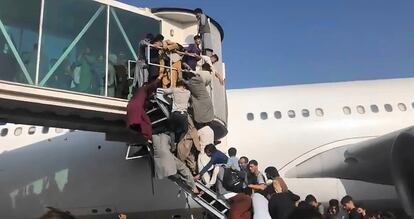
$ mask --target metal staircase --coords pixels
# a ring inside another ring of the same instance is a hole
[[[230,208],[230,207],[226,200],[221,198],[213,191],[207,187],[201,182],[197,180],[196,185],[200,192],[201,193],[197,195],[193,193],[191,188],[182,180],[178,177],[169,177],[180,189],[179,194],[184,193],[187,200],[188,206],[190,210],[189,198],[192,199],[206,211],[208,215],[212,216],[219,219],[227,219],[226,215]],[[149,104],[146,111],[147,115],[149,116],[152,123],[153,130],[162,129],[160,130],[165,130],[170,113],[171,99],[165,96],[164,92],[159,89],[153,96],[149,97]],[[152,157],[151,151],[149,145],[135,144],[129,144],[126,157],[127,160],[137,159],[145,157]]]
[[[188,204],[188,198],[192,199],[206,211],[207,211],[209,215],[219,219],[226,219],[227,217],[226,215],[230,208],[230,207],[226,200],[219,197],[216,193],[205,186],[202,182],[198,181],[197,180],[196,185],[200,191],[200,194],[197,195],[192,192],[190,187],[186,183],[179,179],[173,178],[169,178],[174,182],[180,187],[180,192],[184,192],[187,199]]]

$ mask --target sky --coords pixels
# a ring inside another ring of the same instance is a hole
[[[226,64],[226,84],[228,88],[243,88],[343,81],[364,80],[409,77],[414,77],[414,1],[408,0],[400,0],[396,1],[384,0],[269,0],[244,1],[228,0],[169,0],[121,0],[122,2],[140,7],[173,7],[193,9],[199,7],[203,9],[205,13],[216,20],[224,28],[223,53],[223,59]]]

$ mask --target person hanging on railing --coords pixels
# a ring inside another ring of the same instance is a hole
[[[153,81],[159,74],[161,69],[159,65],[161,65],[160,54],[160,50],[162,50],[163,46],[163,42],[164,38],[163,35],[159,34],[155,36],[151,42],[149,56],[148,60],[150,64],[149,63],[148,70],[149,74],[148,81]],[[164,62],[161,64],[164,65]]]
[[[189,101],[191,94],[186,85],[183,81],[179,81],[176,83],[176,87],[166,89],[162,89],[165,94],[171,94],[173,102],[172,103],[172,112],[169,119],[169,123],[170,129],[175,135],[175,141],[179,141],[182,135],[187,132],[188,128],[187,118],[189,113],[187,112],[189,105]]]
[[[198,161],[199,165],[206,159],[208,159],[204,153],[204,148],[206,145],[214,143],[214,133],[209,125],[214,119],[214,110],[212,100],[206,88],[205,82],[199,74],[195,74],[191,72],[183,72],[183,78],[187,85],[191,93],[192,114],[193,116],[195,128],[197,129],[197,133],[199,137],[200,146],[200,150],[201,156],[198,157]]]
[[[170,71],[171,73],[170,75],[166,74],[166,77],[163,78],[162,83],[162,84],[164,88],[171,87],[176,87],[176,83],[178,80],[179,74],[181,71],[182,61],[181,63],[182,57],[183,47],[177,43],[170,40],[164,40],[163,43],[163,48],[161,56],[164,62],[164,66],[169,66],[171,60],[171,67]],[[162,67],[161,66],[160,71],[167,71],[167,69]],[[160,63],[162,62],[161,60]]]
[[[217,175],[219,171],[219,166],[217,165],[223,165],[227,164],[228,158],[224,153],[218,150],[217,149],[214,144],[210,144],[205,147],[204,151],[207,156],[210,157],[210,161],[206,164],[200,172],[199,174],[194,177],[194,180],[198,180],[202,177],[205,182],[207,187],[211,187],[212,186],[216,183]],[[211,175],[207,173],[213,166],[213,171]]]
[[[146,140],[150,142],[152,137],[152,124],[148,116],[145,111],[145,105],[147,97],[149,94],[153,93],[160,84],[161,80],[164,76],[161,72],[156,79],[152,81],[145,84],[141,87],[136,90],[134,96],[130,100],[127,106],[127,127],[128,127],[142,134]]]
[[[199,35],[195,35],[197,36],[194,36],[194,43],[189,45],[186,49],[185,51],[185,55],[183,59],[183,63],[186,67],[188,70],[192,70],[195,71],[197,66],[197,63],[200,59],[201,61],[201,38]]]
[[[138,87],[136,88],[142,87],[145,82],[148,82],[149,75],[148,68],[148,64],[147,59],[149,56],[147,48],[151,43],[151,42],[154,38],[154,36],[150,33],[149,33],[139,42],[138,53],[138,59],[136,62],[135,71],[134,75],[133,86]]]
[[[193,175],[196,175],[198,171],[197,170],[197,165],[196,156],[200,153],[201,149],[200,141],[198,132],[194,124],[192,117],[189,115],[187,118],[187,125],[188,129],[184,136],[182,137],[178,143],[177,148],[177,157],[183,162],[184,162],[191,171]]]
[[[214,64],[219,61],[219,57],[215,54],[211,55],[212,56],[201,55],[201,60],[197,62],[197,66],[196,69],[197,71],[201,70],[206,69],[206,66],[208,66],[207,70],[209,70],[211,74],[215,74],[214,75],[219,81],[221,85],[224,85],[224,79],[220,73],[215,69]]]

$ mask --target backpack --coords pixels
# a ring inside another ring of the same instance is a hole
[[[226,168],[228,167],[224,168],[224,174],[222,183],[224,188],[229,191],[237,193],[243,192],[244,184],[244,179],[240,176],[242,175],[240,171],[234,170],[231,168]]]

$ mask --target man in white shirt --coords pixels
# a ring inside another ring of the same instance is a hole
[[[219,57],[215,54],[214,54],[210,56],[201,55],[201,60],[197,63],[197,67],[196,68],[197,72],[200,72],[200,76],[204,79],[202,80],[208,80],[207,77],[210,77],[210,81],[211,81],[211,73],[212,74],[216,75],[215,76],[219,81],[221,85],[224,85],[224,79],[220,73],[215,69],[214,64],[215,63],[218,61],[219,61]],[[208,71],[210,74],[210,75],[202,75],[201,71]]]
[[[186,85],[181,81],[176,82],[176,87],[165,89],[161,89],[167,94],[172,94],[173,103],[172,104],[172,113],[170,117],[170,126],[171,130],[175,133],[176,140],[179,140],[182,134],[187,132],[188,126],[187,119],[188,115],[187,110],[189,106],[189,99],[191,95],[190,91],[186,87]]]

